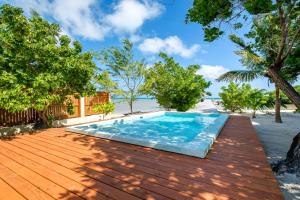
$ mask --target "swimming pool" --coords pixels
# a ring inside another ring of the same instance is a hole
[[[224,125],[229,115],[215,113],[213,114],[194,113],[172,112],[161,111],[159,112],[130,116],[122,118],[81,125],[74,126],[66,128],[67,131],[75,132],[118,141],[168,151],[197,157],[204,158]]]

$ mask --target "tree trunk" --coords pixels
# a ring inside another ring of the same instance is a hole
[[[275,98],[276,96],[275,105],[275,122],[278,123],[282,123],[281,115],[280,111],[281,107],[280,90],[277,84],[275,84]]]
[[[39,119],[40,117],[42,124],[40,125],[44,128],[50,127],[49,126],[48,120],[46,114],[46,108],[45,110],[39,111],[38,110]]]
[[[273,170],[274,171],[280,174],[281,173],[287,172],[291,173],[295,173],[298,175],[300,175],[300,131],[293,139],[293,141],[288,152],[285,160],[281,161],[280,161],[272,166]]]
[[[256,111],[254,110],[253,109],[252,118],[256,118]]]
[[[130,103],[129,103],[131,115],[133,114],[133,102],[131,100]]]
[[[300,109],[300,94],[296,92],[296,91],[292,86],[291,84],[286,81],[286,80],[281,77],[278,71],[272,68],[269,68],[268,73],[268,74],[272,79],[274,82],[278,84],[278,86],[283,93],[293,102],[298,109]]]

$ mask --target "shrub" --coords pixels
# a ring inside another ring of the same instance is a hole
[[[114,111],[115,109],[115,104],[114,104],[111,102],[106,102],[108,103],[99,104],[95,105],[93,109],[96,112],[102,112],[103,114],[103,120],[107,115],[108,114]]]
[[[223,91],[218,95],[221,97],[223,105],[225,110],[230,110],[231,112],[240,111],[247,106],[247,100],[251,87],[249,84],[242,84],[241,86],[238,84],[233,83],[235,82],[230,82],[230,83],[228,86],[228,87],[223,86],[221,89]]]
[[[252,118],[256,118],[256,111],[258,110],[262,110],[268,108],[270,108],[274,106],[274,103],[269,99],[273,99],[272,98],[269,94],[264,91],[266,90],[252,89],[251,90],[248,95],[247,102],[247,108],[250,108],[252,111]]]

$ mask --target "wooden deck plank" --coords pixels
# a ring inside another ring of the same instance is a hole
[[[62,128],[45,130],[38,134],[20,136],[10,141],[0,141],[0,162],[7,168],[35,187],[57,199],[74,199],[78,198],[93,199],[99,195],[104,198],[121,199],[172,199],[176,200],[187,199],[212,199],[217,200],[238,199],[284,199],[268,164],[262,147],[248,118],[244,117],[231,117],[225,125],[207,158],[203,159],[128,144],[67,132]],[[14,190],[18,183],[13,181],[5,187],[6,180],[0,184],[0,193],[6,187]],[[0,168],[0,179],[5,173]],[[50,184],[45,187],[46,182]]]
[[[81,200],[83,199],[79,197],[58,185],[41,176],[19,164],[19,163],[15,162],[2,154],[0,154],[0,163],[4,166],[25,179],[33,185],[37,187],[46,193],[47,193],[56,199],[69,199],[71,198],[77,200]],[[19,180],[15,180],[13,184],[12,183],[10,184],[14,187],[19,184]],[[1,170],[2,173],[5,174],[7,173],[3,170]]]
[[[99,143],[95,144],[90,143],[93,148],[92,148],[87,149],[92,152],[93,151],[99,154],[100,153],[101,155],[101,152],[97,151],[98,149],[105,148],[107,152],[108,151],[113,154],[121,154],[122,156],[138,154],[138,156],[146,157],[151,160],[152,163],[152,159],[164,161],[171,163],[176,163],[173,158],[169,159],[166,159],[163,157],[155,155],[156,152],[153,152],[153,154],[149,154],[142,151],[144,150],[143,148],[141,152],[135,149],[129,150],[129,148],[125,148],[127,147],[131,147],[129,145],[125,144],[126,145],[124,149],[121,145],[121,148],[117,147],[114,146],[114,149],[110,150],[110,147],[108,143],[108,145],[104,145],[101,143],[102,139]],[[65,142],[61,141],[66,139],[67,138],[72,138],[67,141],[73,142],[71,143],[78,142],[74,137],[79,137],[73,134],[69,134],[57,141],[57,139],[55,140],[56,144],[61,143],[64,145],[72,146],[72,144]],[[199,164],[199,160],[200,159],[196,158],[195,162],[186,162],[186,160],[183,161],[185,162],[181,164],[181,166],[186,167],[194,166],[195,163]],[[49,136],[43,136],[46,137],[43,141],[47,140],[49,143],[51,139],[52,140]],[[76,147],[76,148],[81,149],[82,144],[83,143],[79,142],[81,145]],[[41,133],[41,137],[38,138],[38,140],[42,140],[43,135]],[[243,156],[242,159],[247,158],[246,156]],[[207,165],[207,161],[205,159],[205,165]],[[256,164],[261,164],[258,160]],[[249,167],[247,167],[247,170],[249,170]],[[233,156],[233,160],[235,156],[236,155]],[[266,169],[269,171],[269,168]],[[227,154],[223,154],[224,156]],[[84,146],[83,149],[85,149]],[[71,140],[73,139],[74,141]],[[143,159],[145,158],[140,158]],[[239,161],[241,160],[240,158]]]
[[[108,187],[107,185],[99,183],[85,177],[80,176],[76,173],[72,173],[74,181],[66,176],[70,171],[64,168],[63,169],[60,174],[52,170],[48,170],[51,168],[40,165],[37,161],[30,160],[26,158],[22,155],[9,150],[3,147],[1,152],[11,159],[19,163],[22,163],[22,165],[33,170],[33,171],[58,184],[81,197],[85,199],[97,199],[101,200],[106,199],[111,199],[105,196],[106,195],[116,199],[125,198],[129,200],[137,200],[139,199],[132,196],[127,193],[123,193],[116,189],[112,187]],[[85,182],[85,185],[80,184]]]
[[[20,154],[26,158],[37,162],[50,169],[62,174],[67,177],[77,181],[77,182],[81,182],[88,187],[93,188],[91,189],[99,190],[99,188],[103,188],[102,183],[107,184],[114,188],[114,187],[128,193],[141,198],[145,197],[159,199],[164,199],[164,197],[158,194],[154,193],[148,191],[127,183],[111,177],[104,174],[98,173],[87,168],[86,167],[84,171],[80,170],[83,166],[75,164],[51,155],[45,152],[40,152],[42,151],[37,152],[36,149],[32,148],[31,149],[20,143],[16,143],[15,146],[11,143],[1,144],[0,142],[0,147],[6,148],[10,151],[16,152],[16,153]],[[84,173],[87,169],[89,173]],[[90,183],[94,181],[93,185]]]
[[[13,200],[26,200],[25,197],[24,197],[13,188],[6,182],[2,179],[0,177],[0,200],[4,200],[8,199]]]
[[[93,157],[94,152],[91,150],[80,150],[72,143],[67,143],[62,145],[58,145],[58,143],[53,141],[54,142],[47,143],[51,140],[48,138],[42,141],[40,137],[37,141],[40,145],[42,144],[46,145],[50,144],[52,146],[50,147],[56,146],[60,146],[55,148],[59,151],[65,150],[64,151],[64,153],[68,153],[69,155],[73,155],[79,157],[79,158],[83,156],[87,157],[88,159],[92,159],[96,161],[99,156],[97,154],[97,158]],[[268,186],[268,185],[259,184],[265,182],[265,180],[266,179],[260,180],[264,182],[260,182],[256,179],[252,180],[252,182],[250,178],[246,179],[245,179],[240,182],[236,180],[232,180],[230,181],[235,181],[235,185],[231,185],[232,187],[237,186],[246,188],[250,186],[250,188],[255,187],[254,189],[263,191],[263,192],[267,190],[272,193],[272,189],[270,190]],[[183,167],[185,170],[184,173],[188,173],[185,171],[195,170],[195,168],[190,165],[188,165]],[[164,171],[168,171],[170,167],[174,166],[172,165],[174,164],[165,166]],[[214,178],[214,174],[207,172],[210,176],[206,175],[207,178]],[[147,164],[151,164],[150,162],[154,160],[146,160],[144,161],[149,163]],[[231,177],[226,175],[225,175],[228,179],[229,181]],[[254,182],[256,182],[256,184],[250,184]],[[160,164],[158,163],[154,163],[158,165]],[[274,191],[276,193],[277,190]],[[74,146],[73,148],[71,147]]]
[[[0,165],[1,177],[7,184],[12,185],[13,185],[14,190],[20,194],[22,194],[25,198],[30,199],[28,198],[35,200],[53,200],[54,198],[47,194],[19,175],[14,172],[10,169],[1,164]],[[9,191],[3,191],[4,194],[8,192]],[[10,199],[8,198],[6,197],[6,199]]]
[[[185,187],[184,185],[177,186],[177,191],[171,190],[177,185],[171,185],[170,187],[166,187],[169,182],[164,180],[159,177],[151,176],[147,175],[147,173],[142,173],[133,169],[130,169],[130,164],[125,166],[121,162],[123,160],[118,160],[116,164],[114,160],[109,160],[109,162],[105,159],[98,160],[96,163],[91,165],[89,160],[93,159],[85,156],[83,158],[89,162],[82,161],[83,156],[79,157],[81,158],[74,157],[61,152],[63,149],[54,150],[48,147],[42,146],[47,152],[62,158],[78,164],[82,166],[85,166],[96,171],[104,173],[108,175],[112,173],[117,174],[116,178],[117,177],[124,177],[132,183],[136,182],[146,188],[155,192],[158,192],[171,199],[190,199],[186,197],[188,197],[191,190],[190,187],[186,192],[182,192]],[[35,142],[29,143],[23,139],[22,142],[28,145],[38,147],[40,148],[37,149],[41,150],[41,147]],[[129,174],[132,177],[128,177]],[[143,176],[143,179],[139,178]],[[160,183],[164,181],[164,184]],[[157,179],[161,179],[158,181]]]

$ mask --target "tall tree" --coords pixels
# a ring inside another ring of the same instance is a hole
[[[194,106],[203,98],[206,93],[205,90],[210,86],[210,82],[205,81],[203,77],[196,72],[201,68],[197,65],[191,65],[186,68],[183,67],[178,63],[171,57],[164,53],[159,54],[163,61],[156,62],[153,67],[149,68],[146,72],[145,78],[146,76],[145,83],[143,89],[144,94],[150,95],[155,97],[160,105],[167,109],[175,109],[179,111],[186,111]]]
[[[61,31],[57,24],[52,24],[47,21],[42,19],[37,13],[33,12],[31,18],[26,18],[23,13],[22,9],[13,7],[5,4],[0,7],[0,103],[0,107],[12,112],[22,111],[31,108],[36,109],[45,125],[48,125],[46,111],[49,106],[54,103],[60,103],[66,100],[68,96],[74,94],[83,95],[86,93],[93,92],[94,88],[90,81],[94,73],[95,65],[92,60],[92,55],[89,53],[82,53],[82,48],[79,42],[75,41],[71,47],[71,40],[66,36],[60,35]]]
[[[193,7],[189,9],[186,19],[187,22],[195,22],[200,24],[203,26],[205,34],[205,40],[209,41],[213,41],[223,35],[226,26],[223,25],[228,25],[234,29],[242,28],[245,20],[251,19],[258,23],[265,23],[258,30],[253,32],[253,26],[246,35],[251,36],[253,40],[253,44],[249,47],[253,54],[259,55],[262,49],[260,48],[269,44],[268,53],[273,55],[271,56],[266,56],[274,58],[268,61],[266,73],[278,86],[293,102],[300,109],[300,94],[295,91],[291,84],[282,77],[281,72],[287,59],[297,47],[299,47],[300,32],[299,19],[299,10],[300,2],[297,0],[274,0],[247,0],[243,1],[239,0],[220,0],[216,1],[212,0],[194,0]]]
[[[134,60],[133,45],[127,38],[123,42],[123,48],[116,47],[112,47],[108,49],[101,51],[98,57],[99,61],[105,65],[108,69],[107,71],[102,73],[102,84],[112,92],[123,97],[128,104],[130,108],[131,114],[133,114],[133,104],[141,93],[141,87],[143,83],[144,79],[145,63],[141,61]]]
[[[251,81],[257,78],[263,77],[267,77],[271,83],[274,80],[267,75],[268,65],[268,61],[272,60],[273,54],[270,54],[269,51],[270,44],[266,43],[262,44],[261,51],[259,55],[254,53],[251,48],[252,44],[246,44],[244,40],[240,38],[235,35],[230,35],[230,39],[241,49],[235,52],[235,53],[241,57],[240,61],[246,68],[246,70],[235,70],[227,72],[220,76],[217,80],[220,81],[239,81],[246,82]],[[299,56],[293,52],[288,58],[281,71],[281,75],[287,80],[291,83],[295,81],[300,73],[300,62],[296,62],[297,60],[296,56]],[[279,94],[280,90],[277,84],[275,82],[275,92],[276,96],[275,101],[275,120],[278,124],[282,122],[280,112],[281,103]],[[254,33],[260,30],[260,26],[265,26],[265,23],[254,22],[251,34],[245,36],[247,37],[245,38],[252,39]],[[289,64],[289,63],[293,61],[293,64]],[[296,50],[293,51],[297,52]]]

